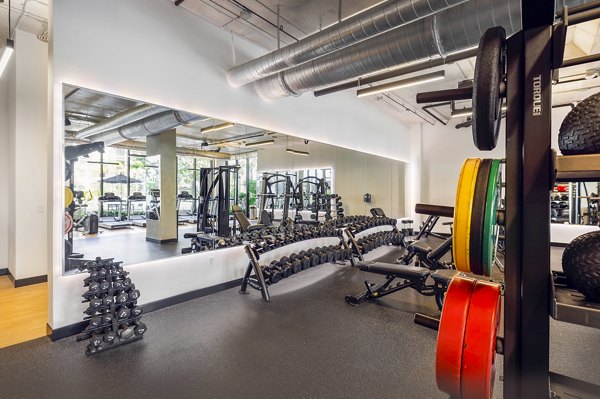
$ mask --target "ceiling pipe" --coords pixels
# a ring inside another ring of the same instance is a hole
[[[361,85],[365,85],[375,83],[428,69],[435,67],[447,65],[462,60],[476,56],[477,52],[477,47],[466,51],[453,54],[445,58],[438,58],[408,65],[408,66],[393,69],[393,70],[364,77],[352,81],[329,87],[313,92],[314,96],[317,97],[359,87]]]
[[[500,25],[505,28],[507,35],[511,35],[521,29],[521,17],[520,0],[470,0],[470,1],[389,31],[301,65],[257,81],[254,85],[259,95],[266,100],[299,95],[305,92],[318,90],[353,79],[387,69],[440,57],[445,58],[451,55],[477,46],[481,37],[487,28]],[[566,4],[570,6],[586,3],[582,0],[564,0],[555,2],[558,10]]]
[[[96,142],[103,141],[107,147],[126,140],[133,140],[161,133],[175,128],[182,125],[203,118],[199,115],[181,111],[170,110],[154,115],[148,117],[89,137],[92,142]]]
[[[104,132],[139,120],[168,110],[168,108],[149,104],[143,104],[123,112],[119,113],[108,119],[84,129],[78,131],[75,137],[79,139],[87,138],[96,134]]]
[[[181,147],[177,147],[176,150],[177,155],[189,156],[198,157],[203,157],[217,159],[222,159],[227,160],[231,158],[231,154],[220,152],[199,150]],[[146,151],[146,146],[144,143],[133,141],[125,141],[111,146],[122,149],[140,151]]]
[[[284,48],[232,68],[227,75],[229,83],[235,88],[256,80],[304,63],[401,26],[465,2],[468,0],[389,0],[322,30]]]

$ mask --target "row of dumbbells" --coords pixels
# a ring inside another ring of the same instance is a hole
[[[293,252],[289,257],[285,256],[278,260],[274,260],[267,266],[262,266],[262,272],[266,283],[270,285],[278,282],[282,279],[298,273],[309,268],[317,266],[321,264],[342,261],[346,260],[351,258],[352,254],[351,250],[332,245],[327,247],[321,247],[305,251],[301,251],[297,254]]]
[[[366,219],[354,222],[349,224],[348,227],[351,231],[351,232],[355,234],[368,229],[376,227],[385,225],[394,226],[397,224],[397,219],[385,217],[366,217]]]
[[[334,228],[310,227],[305,228],[297,229],[291,232],[285,233],[280,233],[273,235],[267,235],[253,241],[252,242],[253,247],[261,253],[267,252],[283,246],[302,241],[316,238],[331,237],[342,237],[342,231]]]
[[[89,320],[88,327],[77,337],[77,341],[91,339],[86,349],[86,355],[92,355],[106,348],[125,341],[135,336],[142,336],[148,328],[140,320],[143,310],[137,303],[140,293],[127,275],[130,274],[122,268],[121,262],[115,262],[111,259],[96,258],[94,261],[86,262],[79,269],[83,271],[87,270],[90,275],[84,279],[84,284],[88,289],[83,293],[84,303],[88,302],[88,308],[83,312],[87,315],[83,320]]]
[[[379,247],[386,245],[394,245],[396,246],[401,245],[402,238],[402,234],[398,232],[394,231],[386,231],[384,232],[379,232],[371,234],[360,238],[356,241],[360,248],[362,254],[365,254]],[[356,252],[356,248],[354,248],[354,252]]]

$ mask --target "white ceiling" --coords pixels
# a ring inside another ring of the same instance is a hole
[[[281,23],[285,32],[280,35],[282,46],[303,38],[338,20],[338,0],[185,0],[180,6],[238,35],[255,42],[270,51],[277,49],[276,9],[279,2],[280,8]],[[418,92],[456,88],[459,82],[473,78],[475,58],[397,78],[402,79],[438,70],[445,70],[446,76],[444,80],[397,90],[383,94],[355,99],[376,104],[402,122],[424,122],[437,123],[432,117],[425,113],[415,101]],[[564,59],[573,58],[600,52],[600,21],[591,21],[586,23],[569,27]],[[554,87],[554,104],[562,104],[581,100],[598,89],[593,87],[600,84],[600,78],[566,84],[561,84]],[[380,0],[363,0],[349,1],[342,1],[342,17],[344,18],[380,2]],[[600,67],[594,63],[559,71],[561,77],[582,74],[588,69]],[[440,112],[448,118],[451,110],[439,108]],[[451,124],[461,123],[464,119],[452,119]],[[470,102],[465,102],[459,106],[470,107]],[[349,90],[347,95],[354,95],[353,91]],[[261,17],[272,23],[266,23]],[[305,96],[312,95],[306,92]]]
[[[13,0],[10,2],[11,10],[11,33],[17,28],[38,35],[44,32],[47,27],[48,15],[48,0]],[[5,0],[0,3],[0,38],[3,43],[9,35],[8,28],[8,17],[9,1]]]

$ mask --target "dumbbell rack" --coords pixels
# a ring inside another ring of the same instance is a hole
[[[121,262],[115,262],[112,258],[106,259],[96,258],[96,261],[88,261],[80,266],[80,271],[88,270],[91,275],[84,280],[84,285],[91,288],[81,296],[84,297],[83,303],[90,303],[89,307],[84,312],[84,320],[91,320],[89,324],[84,331],[77,336],[76,341],[91,339],[84,353],[89,356],[124,344],[133,342],[143,338],[146,328],[145,324],[140,321],[143,312],[141,307],[137,306],[137,300],[139,296],[139,292],[127,277],[129,272],[122,270]],[[125,317],[120,317],[119,312],[123,309],[127,309]],[[103,302],[101,306],[91,305],[94,300]],[[98,287],[98,284],[108,284],[106,288]],[[131,310],[136,310],[136,314],[131,317]]]
[[[265,246],[265,243],[255,242],[247,243],[244,248],[249,259],[249,263],[246,269],[239,292],[241,294],[248,294],[247,289],[248,286],[261,292],[262,298],[265,302],[270,302],[270,296],[268,286],[272,283],[266,279],[261,265],[259,261],[261,253],[269,251],[271,249],[280,248],[282,247],[275,247]],[[337,235],[340,239],[336,252],[343,252],[348,255],[342,258],[336,259],[330,257],[324,261],[318,263],[334,262],[340,260],[350,260],[351,264],[354,265],[351,249],[341,235],[341,231],[337,231]],[[334,237],[330,235],[329,237]]]

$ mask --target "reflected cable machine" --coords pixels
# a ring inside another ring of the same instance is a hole
[[[269,220],[275,220],[275,209],[281,206],[282,212],[281,221],[287,220],[289,216],[289,211],[291,200],[295,198],[294,191],[294,185],[289,175],[263,173],[261,193],[259,194],[260,200],[260,213],[261,223],[267,225],[270,223],[264,223],[264,219],[263,215],[266,211],[269,215]],[[274,188],[280,183],[284,183],[284,192],[281,194],[275,192]]]
[[[231,190],[232,174],[234,181],[237,181],[237,174],[239,170],[239,166],[235,165],[227,165],[214,168],[200,168],[200,185],[198,199],[197,224],[197,229],[198,233],[215,234],[220,237],[227,237],[231,235],[230,219],[232,215],[230,211],[232,203]],[[233,201],[237,204],[237,183],[234,190],[234,196]],[[234,220],[233,231],[234,235],[236,231],[235,221]]]

